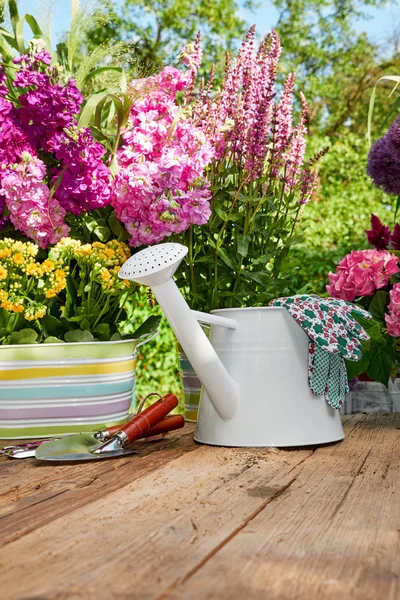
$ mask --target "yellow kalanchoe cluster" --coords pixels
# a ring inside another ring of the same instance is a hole
[[[122,265],[130,256],[130,251],[128,246],[124,243],[116,240],[112,240],[106,243],[98,242],[91,244],[83,244],[77,240],[69,238],[63,238],[52,250],[50,254],[51,258],[58,261],[70,262],[74,258],[82,270],[84,268],[90,269],[91,277],[96,281],[101,284],[102,288],[105,293],[113,293],[118,292],[131,285],[129,281],[119,279],[118,273]]]
[[[61,268],[57,262],[47,259],[40,263],[35,260],[39,250],[38,246],[30,242],[22,242],[6,238],[0,241],[0,307],[12,313],[24,313],[24,318],[30,321],[42,318],[47,313],[47,308],[40,299],[41,297],[50,298],[54,297],[66,287],[67,268]]]

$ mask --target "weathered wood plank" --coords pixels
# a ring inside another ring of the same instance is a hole
[[[304,450],[291,453],[263,450],[239,450],[202,447],[173,461],[163,468],[117,491],[61,517],[7,545],[1,559],[0,587],[9,591],[10,598],[22,598],[29,586],[31,596],[69,598],[71,593],[80,598],[106,597],[111,587],[114,595],[122,593],[132,598],[132,589],[140,589],[140,598],[151,598],[195,565],[261,504],[257,491],[251,497],[243,492],[248,488],[258,489],[262,485],[270,496],[293,478],[292,469],[312,454],[312,450]],[[20,552],[24,552],[24,570],[14,561]],[[208,535],[198,538],[197,531],[208,524]],[[71,591],[71,580],[75,584]]]
[[[268,505],[248,523],[231,541],[186,575],[184,579],[163,596],[172,599],[197,599],[243,598],[276,600],[297,599],[312,600],[354,598],[362,600],[398,600],[400,595],[400,415],[376,416],[360,421],[356,429],[341,446],[320,448],[310,460],[304,463],[289,490]]]
[[[162,441],[144,445],[140,442],[135,445],[140,451],[139,456],[122,458],[105,461],[69,464],[48,464],[29,459],[25,461],[7,459],[13,466],[12,475],[5,490],[0,493],[0,547],[46,523],[79,507],[94,501],[120,488],[124,482],[132,482],[162,467],[170,461],[197,448],[193,440],[193,426],[189,425],[181,432],[170,434]],[[20,477],[18,477],[18,466],[20,471]]]
[[[359,562],[354,574],[354,552],[366,547],[353,541],[363,532],[364,520],[371,563],[365,563],[378,579],[378,595],[362,597],[393,600],[398,597],[395,578],[396,550],[393,529],[398,513],[392,492],[399,481],[399,418],[356,416],[346,420],[347,439],[344,443],[315,450],[292,451],[209,448],[200,446],[135,481],[120,482],[120,489],[80,506],[72,504],[69,512],[57,518],[54,510],[52,520],[6,545],[0,559],[0,589],[7,590],[7,600],[32,598],[61,599],[100,599],[123,594],[130,598],[263,598],[302,598],[306,600],[345,597],[349,589],[357,599],[357,585],[350,585],[364,574]],[[359,514],[346,521],[349,506],[360,506]],[[371,460],[375,461],[374,486],[369,476]],[[40,508],[44,513],[55,499],[42,501]],[[385,509],[380,512],[378,501],[385,501]],[[367,503],[370,487],[373,504]],[[369,582],[370,589],[375,582],[371,576]]]

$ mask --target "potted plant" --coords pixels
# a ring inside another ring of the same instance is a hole
[[[368,241],[375,248],[367,250],[353,251],[339,262],[335,273],[329,273],[329,284],[326,289],[330,295],[357,304],[371,313],[373,319],[367,320],[357,315],[357,319],[370,336],[370,340],[363,343],[363,356],[359,362],[346,362],[349,379],[366,376],[371,380],[392,388],[397,375],[400,358],[400,296],[399,239],[400,227],[397,223],[392,231],[382,223],[376,215],[371,215],[371,229],[366,232]]]
[[[304,96],[296,125],[293,118],[293,96],[295,76],[289,75],[278,97],[275,87],[276,73],[281,50],[279,38],[274,31],[255,49],[255,27],[251,27],[235,60],[227,56],[226,73],[221,89],[213,89],[213,71],[207,82],[202,81],[196,93],[196,76],[201,63],[201,48],[199,35],[194,44],[183,49],[180,57],[187,69],[166,68],[159,74],[132,83],[133,104],[123,135],[123,143],[116,155],[115,193],[112,202],[118,217],[125,223],[134,246],[161,241],[168,236],[189,246],[188,259],[177,281],[192,308],[208,311],[221,308],[262,306],[284,291],[287,281],[283,275],[284,263],[290,248],[298,238],[296,225],[316,183],[315,163],[326,149],[309,160],[305,159],[307,106]],[[199,385],[183,355],[189,403],[193,404],[193,388],[199,396]]]
[[[111,208],[112,181],[108,148],[96,140],[91,130],[79,122],[87,102],[82,92],[87,78],[81,74],[81,90],[71,76],[73,43],[59,45],[56,60],[50,53],[46,37],[32,16],[19,17],[16,3],[10,0],[9,7],[13,32],[0,29],[0,163],[0,438],[41,436],[92,430],[127,420],[134,390],[137,346],[153,335],[159,319],[154,317],[134,332],[135,327],[127,321],[127,311],[136,301],[137,287],[118,278],[118,269],[131,254],[122,229]],[[31,26],[34,37],[27,46],[21,36],[23,20]],[[90,77],[94,77],[91,61]]]

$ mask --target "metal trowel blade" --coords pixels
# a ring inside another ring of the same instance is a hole
[[[69,462],[82,461],[104,459],[119,457],[132,454],[138,454],[137,450],[133,450],[121,449],[97,454],[92,452],[86,452],[66,454],[61,454],[45,456],[40,457],[36,455],[36,459],[44,461],[61,462]]]
[[[130,454],[137,453],[137,450],[121,449],[96,454],[94,451],[104,444],[89,434],[79,434],[73,436],[52,441],[42,444],[36,449],[35,454],[36,459],[50,461],[76,461],[93,460],[116,457]]]

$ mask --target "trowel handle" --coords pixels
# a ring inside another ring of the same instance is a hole
[[[164,418],[159,423],[155,425],[146,433],[141,437],[149,437],[157,435],[181,428],[185,425],[185,418],[181,415],[172,415]],[[108,435],[107,437],[110,437],[116,433],[121,430],[121,425],[117,425],[107,428],[109,429],[105,430]]]
[[[178,404],[178,399],[173,394],[167,394],[160,400],[154,403],[136,416],[118,431],[126,435],[130,443],[144,436],[153,427],[157,424],[173,410]]]
[[[159,423],[154,426],[146,433],[141,437],[150,437],[158,435],[184,427],[185,423],[185,418],[181,415],[172,415],[164,418]]]

